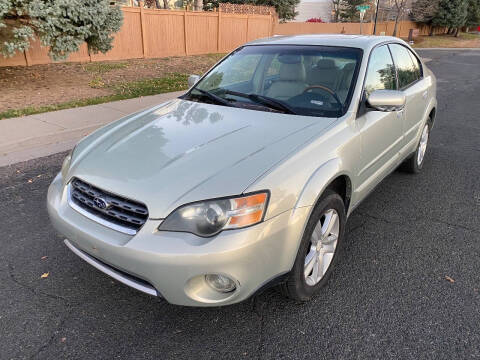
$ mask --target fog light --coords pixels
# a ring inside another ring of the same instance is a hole
[[[231,279],[226,276],[218,274],[207,274],[206,276],[205,274],[205,279],[208,285],[215,290],[219,292],[226,293],[234,291],[236,288],[235,282]]]

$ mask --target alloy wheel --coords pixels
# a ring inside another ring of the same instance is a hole
[[[313,286],[319,283],[327,271],[333,259],[337,245],[340,227],[340,221],[337,211],[333,209],[330,209],[325,211],[316,225],[311,236],[309,249],[305,258],[304,267],[304,274],[307,285]]]
[[[428,125],[425,125],[425,126],[422,133],[418,148],[417,155],[417,165],[420,167],[423,162],[428,143],[429,137],[429,132]]]

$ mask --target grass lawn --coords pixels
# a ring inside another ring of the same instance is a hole
[[[458,37],[456,37],[449,35],[422,36],[418,38],[413,46],[415,48],[464,48],[480,48],[480,35],[471,33],[460,33]]]
[[[174,74],[167,74],[164,78],[142,80],[129,82],[124,82],[111,86],[115,93],[111,95],[101,96],[65,102],[56,104],[33,107],[29,107],[18,109],[10,109],[0,113],[0,119],[10,118],[35,114],[52,111],[104,103],[114,101],[127,99],[170,92],[184,90],[188,89],[187,80],[189,75],[173,73]]]
[[[0,68],[0,86],[2,93],[0,100],[0,119],[22,116],[51,111],[96,104],[169,92],[184,90],[188,88],[187,81],[189,74],[202,74],[224,56],[223,54],[204,55],[155,59],[137,59],[121,61],[99,62],[82,64],[78,63],[63,63],[43,65],[37,65],[29,67],[6,67]]]

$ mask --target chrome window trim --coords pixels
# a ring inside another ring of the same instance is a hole
[[[132,236],[137,234],[137,231],[120,225],[109,222],[85,210],[73,202],[71,194],[71,182],[67,186],[67,201],[70,207],[78,212],[84,216],[104,226],[116,231]]]
[[[107,266],[81,250],[76,247],[65,238],[64,243],[69,249],[83,260],[102,272],[120,282],[126,285],[149,295],[158,296],[158,292],[156,290],[153,286],[148,286],[137,281],[133,278],[128,277],[112,268]]]

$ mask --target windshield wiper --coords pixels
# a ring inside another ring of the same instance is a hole
[[[191,91],[197,91],[199,92],[206,97],[207,97],[215,103],[218,104],[231,107],[235,107],[235,105],[228,101],[208,91],[203,90],[201,89],[195,88]]]
[[[282,101],[269,97],[261,95],[255,94],[248,94],[234,91],[225,89],[224,92],[228,94],[241,97],[250,99],[254,102],[258,103],[275,110],[281,111],[285,113],[298,115],[299,114],[288,105]]]

